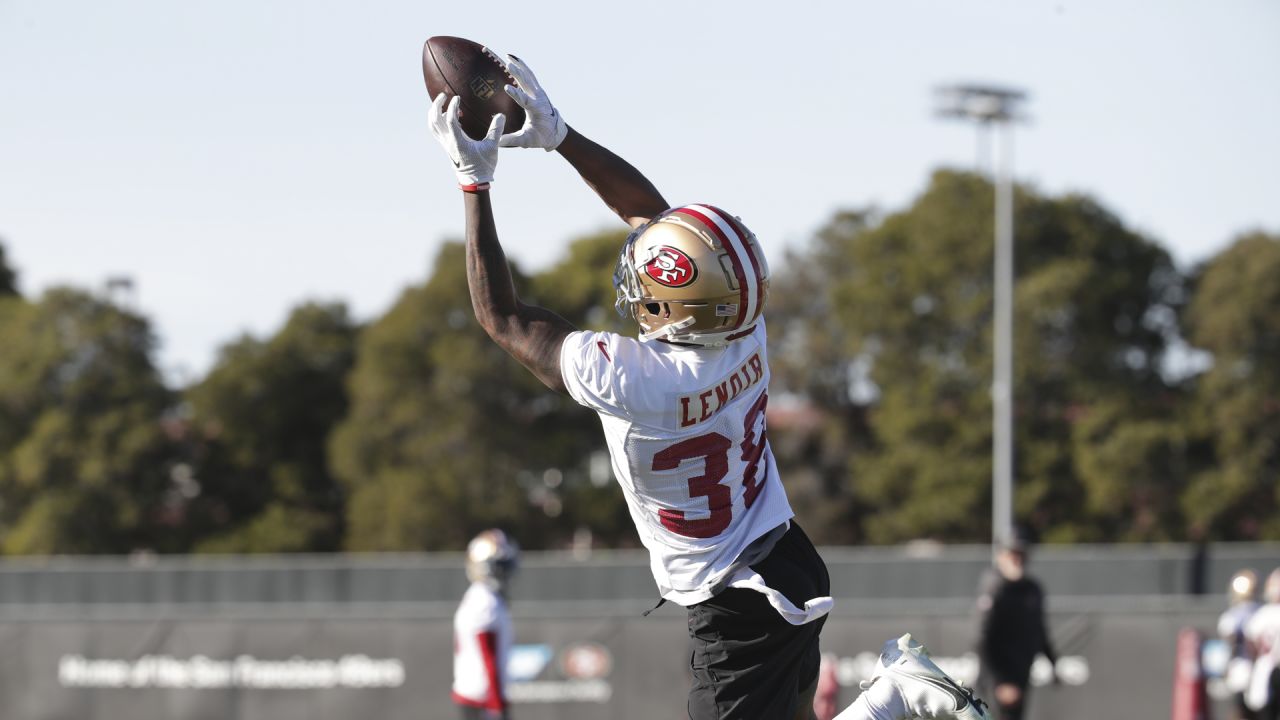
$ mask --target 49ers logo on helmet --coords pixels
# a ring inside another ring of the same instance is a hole
[[[697,270],[691,258],[681,250],[668,246],[660,246],[655,257],[644,266],[645,273],[655,281],[665,286],[675,288],[687,286],[697,278]]]

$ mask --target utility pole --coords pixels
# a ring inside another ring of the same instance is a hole
[[[937,89],[938,113],[942,117],[963,119],[979,123],[980,138],[988,128],[997,131],[996,145],[999,157],[994,164],[995,195],[994,310],[994,363],[992,389],[993,413],[992,543],[996,546],[1012,537],[1013,459],[1013,279],[1014,275],[1013,234],[1014,230],[1012,182],[1013,162],[1013,124],[1020,119],[1016,106],[1027,98],[1025,93],[1016,89],[979,85],[951,85]]]

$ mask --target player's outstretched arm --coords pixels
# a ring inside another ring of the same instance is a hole
[[[462,131],[458,119],[458,100],[456,95],[445,109],[445,97],[442,93],[434,100],[430,114],[431,129],[453,163],[457,178],[464,195],[466,234],[466,269],[473,310],[478,321],[489,336],[551,389],[566,392],[560,369],[559,354],[564,338],[575,329],[573,325],[549,310],[521,302],[515,289],[505,255],[497,234],[489,191],[497,161],[498,142],[505,120],[502,115],[495,115],[485,139],[474,141]]]
[[[567,393],[560,368],[560,350],[566,336],[576,329],[571,323],[547,309],[521,302],[514,287],[504,252],[498,239],[488,190],[464,194],[466,213],[466,269],[473,310],[478,321],[490,337],[551,389],[563,393]]]
[[[522,127],[501,137],[500,144],[505,147],[534,147],[558,151],[579,173],[587,183],[616,214],[634,228],[670,207],[654,185],[631,164],[569,127],[554,106],[533,73],[523,61],[513,55],[508,55],[507,69],[516,82],[515,86],[507,85],[504,90],[525,110],[526,120]]]
[[[637,227],[670,207],[653,184],[632,165],[615,154],[570,128],[566,137],[557,150],[578,172],[584,180],[614,212],[632,227]]]

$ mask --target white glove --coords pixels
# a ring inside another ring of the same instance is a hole
[[[482,189],[493,181],[499,150],[498,139],[501,135],[505,122],[505,116],[501,114],[494,115],[485,138],[478,141],[472,139],[461,129],[458,118],[459,98],[455,95],[445,108],[445,93],[440,93],[433,101],[429,116],[432,133],[441,144],[453,163],[458,181],[463,190],[471,191]]]
[[[525,110],[526,117],[524,125],[514,132],[501,136],[499,143],[504,147],[543,148],[548,151],[554,150],[566,137],[568,129],[563,118],[556,110],[531,70],[516,56],[508,55],[507,70],[516,79],[517,86],[504,85],[505,92]]]

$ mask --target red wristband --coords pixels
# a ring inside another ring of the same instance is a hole
[[[490,182],[483,182],[481,183],[471,184],[467,185],[463,184],[458,185],[463,192],[472,193],[489,190],[490,186]]]

